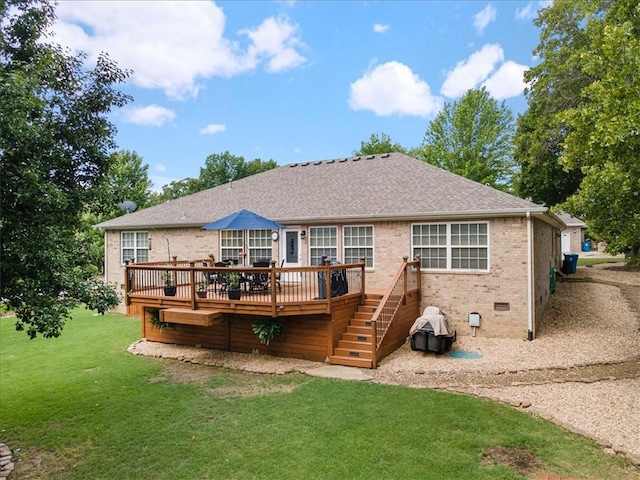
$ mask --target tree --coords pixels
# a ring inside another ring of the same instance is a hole
[[[566,99],[569,92],[571,101],[557,101],[556,109],[552,112],[551,121],[562,127],[562,149],[558,161],[568,171],[579,169],[584,176],[578,190],[569,197],[563,206],[571,213],[584,220],[592,233],[607,242],[610,253],[626,252],[634,263],[640,260],[640,170],[637,165],[640,154],[640,136],[638,132],[638,119],[640,115],[640,77],[636,74],[640,68],[640,7],[635,0],[618,0],[614,1],[586,0],[573,1],[561,0],[544,10],[538,21],[542,27],[541,44],[537,51],[546,56],[534,79],[534,88],[553,84],[554,88],[540,88],[536,94],[540,97],[555,97]],[[548,104],[552,100],[540,100]]]
[[[0,141],[0,265],[0,297],[8,307],[16,312],[18,330],[25,329],[32,339],[41,334],[45,337],[59,336],[71,309],[80,301],[102,312],[117,303],[116,291],[98,283],[89,281],[90,270],[78,265],[77,227],[85,205],[96,198],[97,188],[108,169],[115,128],[106,117],[112,108],[125,105],[130,98],[114,89],[113,85],[124,81],[128,73],[121,70],[104,54],[98,57],[94,68],[87,70],[83,67],[84,55],[74,56],[57,45],[48,42],[44,35],[54,20],[54,7],[46,0],[30,2],[12,0],[0,3]]]
[[[258,158],[246,163],[243,157],[233,155],[226,151],[224,153],[218,154],[212,154],[207,157],[205,161],[205,166],[200,170],[199,183],[199,190],[207,189],[265,171],[278,167],[274,159],[264,162]]]
[[[513,115],[503,101],[499,103],[489,95],[484,87],[479,90],[469,90],[459,101],[445,104],[444,108],[430,123],[422,145],[417,151],[419,157],[426,162],[486,185],[505,190],[509,190],[513,169],[512,151]]]
[[[409,152],[404,147],[396,143],[392,143],[391,137],[383,132],[379,136],[376,134],[372,134],[367,142],[363,141],[362,140],[360,150],[352,152],[354,156],[362,156],[398,152],[406,154]]]
[[[544,8],[534,22],[541,29],[540,42],[533,53],[543,60],[525,73],[525,81],[531,86],[526,90],[528,109],[518,120],[518,126],[515,138],[515,159],[519,171],[514,180],[514,191],[521,197],[529,197],[535,202],[556,205],[563,202],[578,189],[583,176],[580,167],[567,168],[559,162],[565,139],[570,127],[558,117],[558,113],[580,104],[582,89],[594,80],[581,67],[581,60],[572,54],[587,47],[589,41],[582,28],[583,16],[577,8]],[[557,5],[567,4],[561,1]]]

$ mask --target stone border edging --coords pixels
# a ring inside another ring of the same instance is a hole
[[[15,466],[11,450],[6,444],[0,442],[0,480],[5,480],[10,476],[13,471]]]

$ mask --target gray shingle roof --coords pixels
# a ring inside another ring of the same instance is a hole
[[[145,227],[167,227],[201,226],[241,209],[247,209],[278,222],[288,224],[305,223],[320,224],[330,222],[405,219],[422,220],[426,219],[467,216],[490,216],[524,213],[544,213],[547,208],[480,184],[400,153],[291,164],[248,177],[152,207],[118,217],[97,225],[105,229],[125,229]]]

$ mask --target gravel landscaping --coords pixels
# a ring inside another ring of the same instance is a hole
[[[382,383],[399,384],[419,388],[435,388],[480,396],[506,403],[551,420],[568,429],[593,438],[610,451],[627,455],[634,464],[640,465],[640,333],[640,270],[627,270],[619,264],[604,264],[591,267],[578,267],[578,271],[559,283],[545,313],[542,327],[533,341],[476,337],[459,335],[453,349],[480,354],[480,358],[469,359],[412,351],[408,343],[383,360],[376,370],[339,367],[353,373],[347,378],[358,378]],[[325,366],[321,363],[256,355],[240,354],[140,341],[129,347],[132,353],[181,360],[185,362],[239,369],[254,372],[271,373],[302,372],[311,374]]]

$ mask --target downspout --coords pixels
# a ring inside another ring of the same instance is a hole
[[[533,334],[533,255],[532,232],[532,221],[530,211],[526,212],[527,224],[527,321],[528,327],[527,340],[532,341],[534,337]]]
[[[103,279],[105,283],[108,283],[108,273],[107,269],[108,263],[108,258],[107,237],[107,231],[105,228],[104,233],[104,258],[103,273],[104,277]]]

